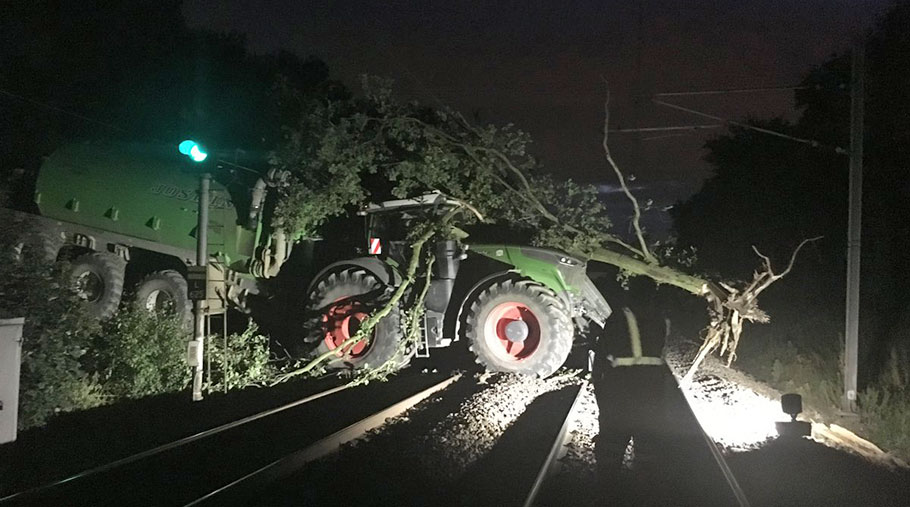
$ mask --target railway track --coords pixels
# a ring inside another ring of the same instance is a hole
[[[452,437],[459,434],[475,434],[478,441],[485,438],[485,429],[472,424],[471,418],[453,417],[459,400],[478,411],[471,398],[490,401],[485,395],[498,388],[488,387],[468,396],[463,393],[441,393],[453,398],[434,413],[417,414],[333,458],[314,463],[263,490],[245,505],[268,506],[295,505],[493,505],[501,506],[584,505],[608,505],[609,500],[601,492],[602,473],[592,472],[585,483],[575,484],[572,490],[561,489],[562,459],[581,415],[576,413],[583,396],[592,396],[582,381],[576,380],[547,388],[521,407],[519,416],[508,423],[505,432],[495,436],[495,443],[481,453],[471,453],[476,459],[462,467],[457,456],[459,449],[473,444],[469,439]],[[636,466],[639,481],[621,494],[623,505],[749,505],[713,442],[705,436],[668,370],[661,371],[662,387],[670,386],[668,410],[679,424],[670,435],[683,441],[673,448],[673,461],[685,464],[693,477],[677,476],[675,482],[659,476],[659,467]],[[500,407],[482,411],[481,419],[495,418]],[[441,433],[436,431],[441,425],[456,429]],[[441,439],[449,453],[442,452],[438,444]],[[508,397],[511,391],[503,388],[500,393]],[[680,480],[685,481],[689,487],[680,487]],[[665,496],[654,497],[655,491]]]
[[[571,470],[561,476],[558,465],[552,463],[560,453],[552,453],[546,466],[549,471],[536,496],[523,505],[565,505],[568,500],[574,505],[632,505],[727,506],[750,507],[750,502],[730,468],[716,443],[705,433],[671,371],[666,368],[653,368],[646,372],[649,376],[647,388],[663,391],[653,397],[659,401],[659,406],[651,408],[653,420],[651,425],[643,425],[641,433],[632,435],[622,470],[606,465],[597,466],[581,479],[573,476]],[[658,436],[659,448],[648,446],[647,451],[639,451],[635,439],[654,438],[653,426],[659,426],[662,434]],[[600,410],[610,410],[609,406],[599,399]],[[572,431],[568,418],[566,434]],[[571,439],[564,437],[561,442],[564,446]]]
[[[343,445],[362,436],[368,432],[384,424],[387,419],[396,417],[442,389],[446,388],[461,377],[458,373],[446,379],[386,408],[329,435],[300,450],[284,456],[237,479],[217,488],[187,503],[185,507],[192,507],[204,505],[225,505],[248,497],[277,480],[284,478],[309,463],[329,455]]]
[[[381,386],[376,384],[348,390],[347,385],[337,386],[278,407],[260,412],[81,472],[62,479],[4,496],[0,500],[1,506],[38,505],[183,505],[200,500],[226,484],[231,484],[271,464],[276,456],[284,456],[288,449],[326,445],[327,440],[339,434],[333,430],[363,424],[363,415],[369,414],[375,426],[409,408],[434,392],[451,384],[458,376],[408,374]]]
[[[0,499],[0,505],[297,505],[306,504],[329,505],[522,505],[604,505],[599,483],[612,479],[592,471],[584,483],[565,488],[561,462],[572,436],[578,407],[586,393],[585,382],[576,378],[552,383],[538,392],[526,393],[514,409],[504,406],[483,409],[486,394],[499,389],[507,398],[526,388],[523,383],[551,381],[509,379],[500,385],[480,385],[471,378],[436,376],[410,376],[376,388],[349,390],[341,386],[96,467],[70,477]],[[695,488],[678,488],[656,469],[642,471],[637,487],[624,492],[628,505],[656,504],[649,489],[663,489],[676,496],[674,505],[750,505],[714,443],[704,434],[678,387],[669,393],[668,409],[678,421],[671,437],[686,441],[671,459],[689,464]],[[478,400],[465,414],[482,410],[482,418],[499,418],[500,412],[512,410],[516,418],[502,417],[500,434],[482,436],[454,414],[474,397]],[[286,429],[304,419],[319,418],[331,406],[355,404],[358,412],[315,425],[324,431],[289,437]],[[380,426],[436,394],[429,407],[378,432]],[[492,442],[458,465],[459,446],[470,447],[474,437]],[[348,446],[337,458],[326,458],[348,443],[369,436],[363,444]],[[456,426],[456,430],[437,431],[448,426]]]
[[[575,416],[585,394],[585,385],[572,386],[561,392],[548,393],[554,397],[524,424],[538,426],[535,430],[524,429],[525,438],[499,450],[500,457],[489,457],[471,477],[461,481],[461,488],[471,486],[477,493],[461,497],[457,505],[512,505],[526,507],[549,505],[609,505],[618,498],[622,505],[716,505],[749,507],[750,503],[713,440],[703,431],[683,395],[674,382],[675,390],[672,400],[686,418],[688,427],[694,434],[689,435],[691,450],[699,450],[681,458],[691,463],[693,474],[705,475],[705,470],[713,471],[709,485],[695,495],[680,488],[681,494],[672,498],[663,497],[656,499],[652,491],[636,491],[635,487],[655,490],[668,487],[645,473],[633,488],[614,495],[604,496],[598,482],[617,483],[601,474],[592,473],[580,488],[596,492],[592,495],[576,495],[559,488],[560,475],[563,467],[560,461],[566,456],[575,426],[580,422]],[[532,403],[527,412],[536,410]]]
[[[108,472],[179,448],[192,443],[282,412],[336,393],[348,388],[345,384],[302,398],[293,402],[202,431],[186,437],[101,465],[87,469],[74,475],[15,493],[0,498],[0,504],[12,503],[16,501],[24,501],[44,495],[58,488]]]

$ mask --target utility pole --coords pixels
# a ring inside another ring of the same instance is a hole
[[[194,299],[194,339],[191,343],[189,354],[194,371],[192,389],[192,399],[197,402],[203,399],[202,389],[204,368],[204,350],[206,337],[205,326],[205,320],[206,302],[204,297]],[[198,212],[197,235],[197,247],[196,265],[204,274],[208,264],[207,243],[210,185],[211,174],[206,173],[201,176]]]
[[[862,190],[863,155],[864,95],[864,44],[861,39],[854,47],[852,57],[850,147],[849,176],[849,205],[848,228],[845,341],[844,389],[843,412],[856,413],[857,388],[858,352],[859,340],[858,336],[860,301],[860,281]]]

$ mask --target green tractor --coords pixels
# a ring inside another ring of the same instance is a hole
[[[400,307],[377,325],[370,340],[340,351],[329,366],[353,368],[374,367],[390,360],[406,363],[412,355],[426,356],[432,348],[446,347],[462,338],[468,340],[477,361],[490,370],[546,377],[564,364],[577,337],[586,333],[591,325],[602,326],[611,313],[611,308],[586,274],[585,262],[556,250],[499,244],[469,244],[453,240],[443,240],[434,245],[433,277],[426,296],[421,342],[409,351],[400,346],[404,336]],[[402,269],[409,261],[410,246],[406,239],[410,222],[455,205],[437,193],[414,199],[392,201],[370,206],[362,212],[366,220],[366,255],[330,264],[316,275],[308,290],[309,340],[319,353],[335,350],[356,332],[360,324],[402,280]]]

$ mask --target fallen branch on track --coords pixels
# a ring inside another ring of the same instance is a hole
[[[307,362],[304,366],[280,374],[269,386],[273,386],[291,379],[311,372],[339,355],[351,350],[359,343],[364,342],[369,343],[374,327],[396,307],[415,282],[418,269],[421,264],[422,252],[426,243],[433,237],[441,232],[458,213],[466,208],[457,205],[440,218],[438,222],[425,224],[424,229],[411,245],[411,255],[407,270],[401,283],[381,308],[372,313],[364,320],[355,334],[333,349],[325,352]],[[380,365],[365,372],[353,382],[365,383],[374,378],[380,378],[384,374],[398,369],[390,367],[389,363],[394,363],[399,355],[394,355],[391,359]],[[426,263],[425,284],[419,298],[424,298],[430,283],[432,260]],[[413,324],[413,318],[406,337],[413,338],[416,334]]]

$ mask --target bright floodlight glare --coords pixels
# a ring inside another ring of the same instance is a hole
[[[705,432],[716,441],[731,451],[742,451],[754,449],[778,434],[774,424],[782,418],[778,403],[743,386],[736,386],[732,389],[721,392],[713,392],[694,382],[683,391]]]

